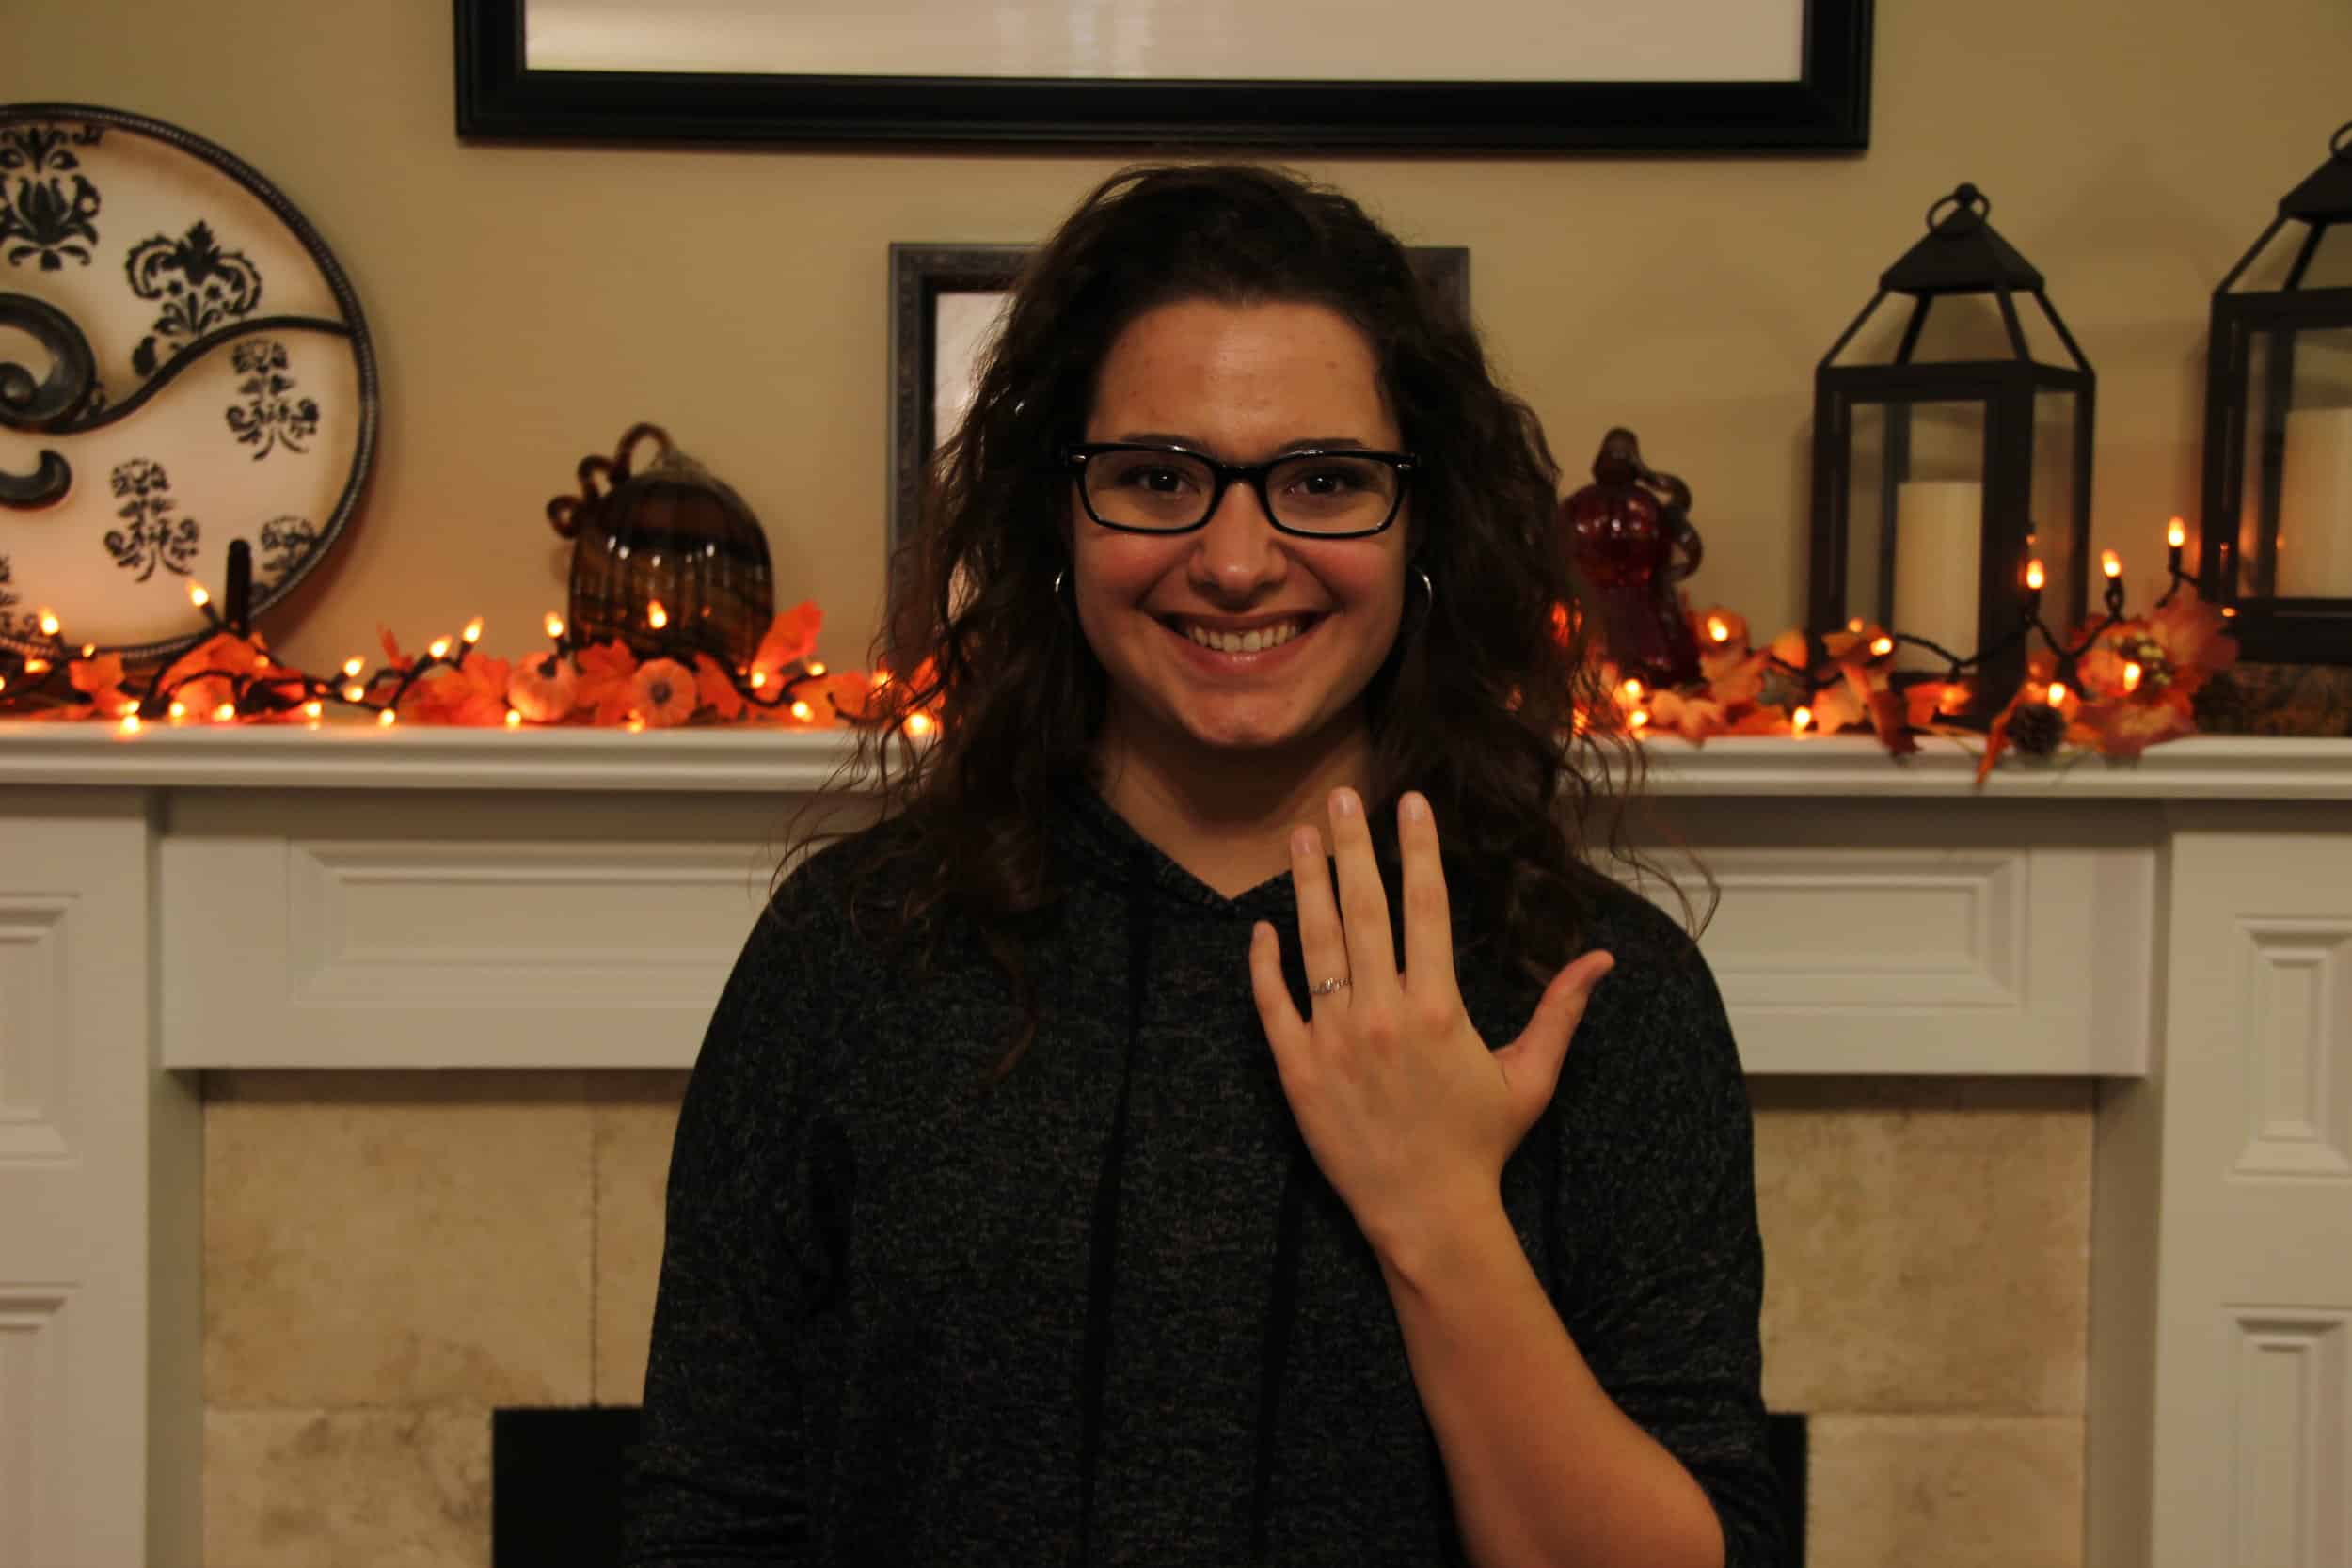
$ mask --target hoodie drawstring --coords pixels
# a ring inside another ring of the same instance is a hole
[[[1295,1313],[1302,1212],[1311,1162],[1303,1138],[1295,1140],[1279,1204],[1274,1269],[1262,1352],[1259,1414],[1250,1513],[1250,1553],[1254,1561],[1266,1562],[1280,1401],[1290,1332]]]
[[[1091,1561],[1091,1538],[1115,1290],[1120,1190],[1126,1148],[1134,1062],[1142,1027],[1151,940],[1150,860],[1139,848],[1130,858],[1128,898],[1129,946],[1128,1026],[1121,1053],[1119,1088],[1110,1132],[1099,1170],[1089,1239],[1088,1304],[1083,1350],[1077,1563],[1083,1568]]]

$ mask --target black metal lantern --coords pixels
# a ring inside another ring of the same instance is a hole
[[[2352,122],[2336,131],[2328,160],[2280,201],[2278,215],[2220,284],[2213,297],[2208,355],[2200,585],[2206,599],[2230,608],[2242,656],[2255,661],[2352,664],[2352,273],[2342,243],[2327,258],[2345,278],[2336,286],[2305,287],[2331,227],[2352,220]],[[2280,287],[2261,290],[2240,288],[2267,251],[2271,274],[2284,261]],[[2292,244],[2271,248],[2290,222],[2302,226]]]
[[[2088,607],[2091,455],[2095,375],[2044,292],[2043,277],[1988,224],[1990,202],[1975,186],[1963,183],[1928,211],[1928,235],[1882,275],[1879,291],[1820,363],[1816,376],[1808,626],[1817,636],[1858,619],[1877,623],[1899,635],[1898,668],[1925,675],[1971,675],[1977,695],[1964,717],[1986,719],[2024,676],[2026,616],[2044,601],[2073,624]],[[1989,295],[1998,315],[1939,322],[1939,336],[1989,353],[1931,360],[1917,357],[1932,305],[1948,295]],[[1882,304],[1898,293],[1913,300],[1889,362],[1838,364]],[[2036,357],[2015,301],[2030,294],[2071,365]],[[2027,588],[2027,565],[2040,561],[2043,583]]]

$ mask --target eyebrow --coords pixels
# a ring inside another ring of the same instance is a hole
[[[1113,439],[1122,443],[1174,445],[1213,456],[1215,451],[1209,445],[1179,434],[1145,431],[1122,433]],[[1276,449],[1278,454],[1313,449],[1343,449],[1373,450],[1370,444],[1357,437],[1341,436],[1297,437]]]

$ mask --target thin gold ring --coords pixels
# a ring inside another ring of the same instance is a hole
[[[1327,978],[1317,983],[1311,988],[1311,995],[1317,997],[1327,996],[1350,984],[1349,978],[1342,976]]]

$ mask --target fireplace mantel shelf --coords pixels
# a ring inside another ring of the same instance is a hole
[[[321,728],[154,728],[128,736],[105,725],[0,721],[0,785],[179,788],[736,793],[812,793],[832,786],[850,752],[846,732],[708,729],[632,733],[617,729],[485,730],[327,725]],[[1931,736],[1915,756],[1895,760],[1868,736],[1721,738],[1701,747],[1665,738],[1646,747],[1652,789],[1669,795],[2099,800],[2352,800],[2352,740],[2195,736],[2154,748],[2134,764],[2086,756],[2055,764],[2007,764],[1979,785],[1974,746]]]

